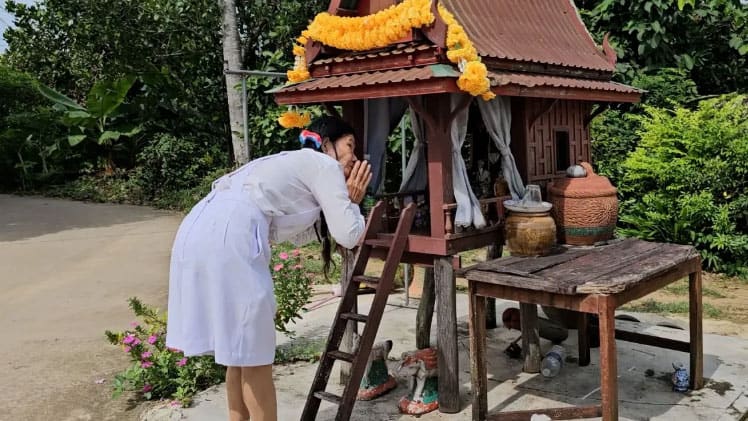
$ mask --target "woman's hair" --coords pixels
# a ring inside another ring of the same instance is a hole
[[[311,123],[303,133],[311,132],[319,135],[320,144],[317,144],[313,139],[301,137],[302,148],[310,148],[320,150],[321,143],[326,137],[332,142],[334,142],[345,135],[354,134],[353,128],[347,123],[338,117],[330,116],[322,116],[312,121]]]
[[[311,148],[322,152],[321,148],[321,144],[326,137],[333,143],[342,137],[350,134],[354,134],[353,128],[347,123],[338,117],[330,116],[322,116],[312,121],[308,128],[301,133],[300,140],[303,148]],[[332,262],[331,254],[332,250],[332,240],[324,214],[321,211],[320,216],[321,227],[318,236],[322,245],[323,275],[327,278]],[[319,139],[315,139],[315,134],[319,136]]]

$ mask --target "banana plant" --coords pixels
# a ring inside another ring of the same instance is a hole
[[[110,175],[113,171],[114,166],[112,155],[115,143],[121,139],[134,136],[142,131],[143,126],[129,123],[123,121],[124,108],[125,100],[136,79],[133,75],[113,80],[104,80],[95,83],[88,93],[85,106],[59,92],[42,84],[39,85],[40,92],[51,101],[63,112],[62,123],[71,129],[67,139],[71,146],[75,146],[86,140],[95,142],[103,147],[107,152],[105,172]]]

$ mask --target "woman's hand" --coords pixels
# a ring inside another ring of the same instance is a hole
[[[356,161],[346,182],[350,199],[353,203],[360,204],[363,199],[372,177],[370,164],[366,161]]]

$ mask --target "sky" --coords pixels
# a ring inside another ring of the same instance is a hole
[[[12,25],[13,17],[6,11],[5,6],[5,0],[0,0],[0,52],[5,51],[7,44],[5,40],[2,36],[2,34],[8,26]],[[36,0],[15,0],[18,2],[26,4],[32,4],[36,2]]]

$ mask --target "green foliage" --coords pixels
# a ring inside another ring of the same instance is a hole
[[[745,199],[748,184],[748,97],[739,95],[731,95],[704,101],[693,111],[679,107],[673,112],[662,109],[647,107],[647,116],[641,118],[641,143],[622,165],[623,176],[617,184],[622,198],[620,215],[621,233],[646,239],[694,245],[700,250],[706,269],[733,274],[748,275],[748,203]]]
[[[225,367],[215,364],[212,356],[193,357],[185,358],[181,351],[167,348],[165,344],[166,330],[166,316],[157,310],[145,305],[138,298],[129,298],[129,304],[136,317],[142,320],[142,323],[133,322],[130,329],[119,332],[105,331],[106,337],[112,345],[120,346],[129,355],[132,365],[123,372],[116,375],[113,382],[114,398],[126,391],[135,391],[140,398],[147,400],[172,399],[184,406],[189,406],[194,395],[205,388],[222,382],[225,377]]]
[[[576,2],[589,29],[601,40],[603,34],[610,33],[612,43],[620,60],[618,67],[625,81],[631,81],[639,69],[646,71],[667,67],[675,67],[687,70],[703,94],[726,93],[736,91],[745,91],[748,86],[748,73],[744,71],[748,63],[748,9],[738,0],[677,0],[651,0],[639,1],[617,0],[577,0]]]
[[[311,339],[301,338],[296,338],[287,343],[277,346],[274,361],[275,364],[281,364],[292,363],[301,361],[314,362],[318,361],[326,345],[326,338]]]
[[[637,146],[639,142],[639,132],[641,124],[638,116],[644,113],[643,105],[666,108],[672,108],[676,106],[692,102],[698,95],[695,83],[690,79],[684,70],[665,68],[649,74],[642,73],[637,75],[632,82],[633,86],[645,90],[642,99],[642,105],[636,104],[629,106],[622,106],[605,112],[593,121],[590,127],[591,137],[592,159],[599,173],[609,177],[615,185],[622,176],[621,164],[626,158]]]
[[[671,302],[660,302],[653,299],[648,299],[642,302],[633,304],[628,304],[622,307],[623,310],[638,312],[653,313],[676,314],[689,314],[689,303],[685,301]],[[722,310],[708,303],[703,303],[703,314],[709,318],[716,319],[721,318],[724,314]]]
[[[304,265],[304,257],[299,249],[288,250],[287,246],[281,245],[273,247],[270,267],[274,283],[274,290],[277,307],[275,321],[276,329],[293,337],[293,332],[288,329],[288,323],[300,318],[300,314],[304,306],[308,303],[311,296],[311,279]]]

